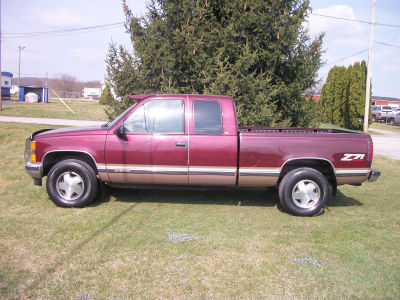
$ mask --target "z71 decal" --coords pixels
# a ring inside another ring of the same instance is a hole
[[[365,154],[344,154],[344,157],[340,160],[343,161],[363,161],[365,156]]]

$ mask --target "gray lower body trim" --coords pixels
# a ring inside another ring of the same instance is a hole
[[[354,177],[365,176],[369,173],[365,172],[363,173],[348,173],[336,174],[336,177]]]

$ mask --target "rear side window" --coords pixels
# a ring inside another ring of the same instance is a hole
[[[215,135],[221,135],[223,131],[222,124],[222,116],[220,103],[218,101],[198,100],[193,100],[194,108],[194,134]]]

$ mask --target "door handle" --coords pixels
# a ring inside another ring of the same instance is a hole
[[[176,142],[176,147],[186,147],[187,146],[187,142]]]

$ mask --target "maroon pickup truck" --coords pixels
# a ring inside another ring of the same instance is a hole
[[[235,104],[232,98],[221,96],[189,95],[134,95],[138,102],[110,123],[93,127],[46,129],[35,132],[26,140],[25,161],[26,171],[32,176],[36,185],[42,185],[42,177],[47,176],[46,188],[49,196],[57,205],[65,207],[82,207],[87,205],[95,198],[100,183],[115,187],[139,187],[155,185],[167,188],[177,186],[200,187],[214,186],[235,187],[279,187],[279,198],[284,209],[294,215],[309,216],[317,214],[324,208],[331,191],[335,194],[337,185],[349,184],[358,185],[365,181],[375,181],[381,173],[371,168],[373,145],[370,135],[332,129],[244,127],[237,127]]]

